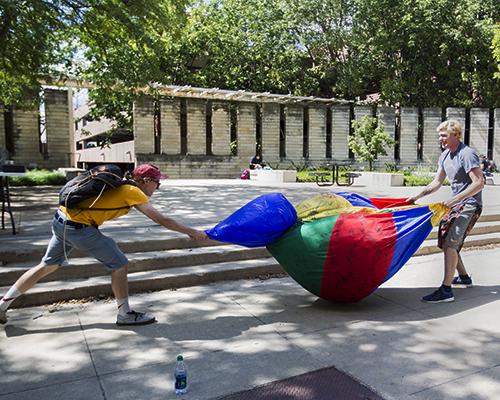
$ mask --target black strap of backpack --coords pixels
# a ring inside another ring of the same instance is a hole
[[[86,210],[105,211],[110,211],[124,209],[129,209],[132,207],[130,206],[121,206],[123,207],[107,208],[101,208],[93,207],[89,208],[79,207],[75,209],[82,210]],[[126,185],[126,184],[130,185],[138,187],[137,186],[137,185],[134,181],[130,180],[126,179],[128,180],[123,181],[122,185]]]

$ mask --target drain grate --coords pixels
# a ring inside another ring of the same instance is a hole
[[[349,376],[333,367],[329,367],[271,383],[246,391],[235,393],[221,398],[218,400],[384,400],[383,398]]]

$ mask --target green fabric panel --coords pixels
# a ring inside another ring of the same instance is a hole
[[[307,222],[292,228],[277,240],[271,244],[267,246],[268,249],[290,276],[305,288],[305,289],[318,296],[320,295],[321,285],[325,261],[327,256],[330,237],[338,215],[311,222]]]

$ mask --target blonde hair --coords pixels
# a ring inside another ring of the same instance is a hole
[[[443,121],[436,129],[438,133],[444,130],[451,135],[458,136],[456,137],[460,138],[462,134],[462,127],[460,123],[456,120],[451,119],[449,120]]]

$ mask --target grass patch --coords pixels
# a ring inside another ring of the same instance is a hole
[[[332,172],[331,170],[318,170],[312,171],[308,170],[305,170],[301,171],[297,171],[296,180],[298,182],[316,182],[316,177],[312,176],[309,176],[309,174],[314,172],[323,173],[330,173],[330,177],[326,176],[324,180],[331,180],[331,176]]]
[[[63,186],[66,182],[65,175],[60,172],[40,169],[34,169],[27,171],[25,176],[18,176],[10,177],[9,182],[9,186],[33,186],[54,185]]]

